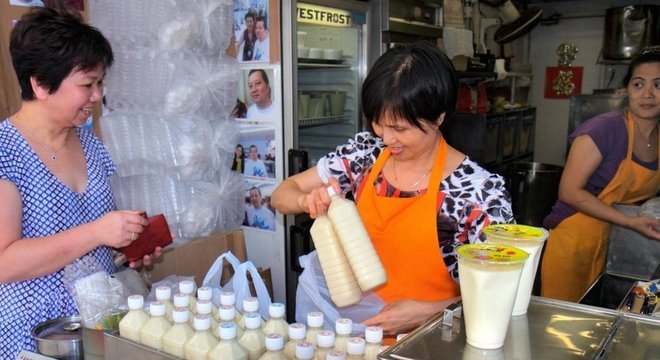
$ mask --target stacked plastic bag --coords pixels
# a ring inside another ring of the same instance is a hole
[[[115,54],[115,63],[106,76],[105,101],[109,111],[100,121],[102,138],[118,169],[112,181],[118,209],[142,209],[151,214],[164,213],[177,237],[175,243],[183,243],[194,238],[240,227],[244,215],[243,180],[241,175],[229,170],[234,149],[239,137],[239,129],[230,116],[235,101],[240,73],[236,61],[225,54],[232,32],[232,0],[113,0],[89,0],[90,23],[101,30],[111,43]]]

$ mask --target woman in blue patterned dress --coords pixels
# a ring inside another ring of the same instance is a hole
[[[93,256],[110,274],[115,272],[111,248],[121,248],[135,240],[147,222],[137,211],[114,211],[114,198],[108,181],[115,168],[105,148],[92,132],[78,127],[86,122],[93,108],[101,99],[105,71],[113,63],[113,54],[109,43],[98,30],[87,25],[76,15],[53,9],[39,8],[28,12],[13,28],[10,39],[10,53],[21,90],[22,104],[20,110],[0,124],[0,225],[0,330],[0,357],[13,360],[21,350],[35,351],[35,342],[30,333],[34,326],[46,320],[77,314],[75,302],[62,281],[63,268],[83,256]],[[148,264],[152,257],[146,256],[143,261]]]

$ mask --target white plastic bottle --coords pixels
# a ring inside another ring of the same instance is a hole
[[[197,300],[196,305],[196,314],[200,315],[201,314],[209,316],[211,323],[211,328],[212,333],[216,331],[218,326],[218,322],[214,317],[212,313],[213,309],[213,305],[211,300]]]
[[[336,336],[335,337],[335,350],[339,350],[347,353],[347,345],[348,341],[351,336],[352,332],[352,320],[348,318],[340,318],[336,320],[335,325]]]
[[[195,290],[195,283],[190,280],[184,280],[179,282],[179,292],[184,294],[188,296],[189,300],[189,308],[192,313],[195,314],[196,306],[196,299],[194,294]]]
[[[327,190],[331,200],[328,210],[328,216],[340,241],[347,258],[358,284],[363,291],[371,290],[383,284],[387,281],[386,273],[357,210],[355,203],[342,197],[334,191],[334,188],[328,186]]]
[[[243,300],[243,317],[239,320],[238,324],[242,329],[246,330],[244,316],[250,313],[255,313],[259,314],[259,305],[258,298],[254,297],[248,297]],[[262,318],[261,326],[263,326],[264,322]]]
[[[156,301],[150,304],[150,318],[140,330],[140,343],[158,350],[162,350],[162,338],[172,326],[165,317],[166,313],[166,308],[165,304],[159,301]]]
[[[190,311],[187,307],[180,307],[178,308],[174,308],[172,315],[173,323],[172,327],[166,332],[162,339],[163,351],[172,355],[184,358],[185,354],[184,348],[185,344],[191,339],[194,334],[194,330],[188,324]]]
[[[293,359],[295,355],[296,345],[301,342],[305,341],[306,335],[306,326],[301,323],[293,323],[288,325],[288,335],[289,339],[284,348],[284,353],[288,358]]]
[[[335,340],[335,332],[328,330],[323,330],[317,333],[317,341],[316,360],[325,360],[328,353],[334,350]]]
[[[382,348],[383,330],[380,326],[370,326],[366,328],[365,333],[366,348],[365,349],[365,360],[377,360],[377,355],[384,350]]]
[[[307,315],[307,324],[306,341],[311,343],[317,346],[317,334],[323,330],[324,322],[324,313],[316,311],[314,312],[309,312]]]
[[[348,353],[347,359],[356,360],[365,360],[364,354],[365,354],[366,343],[364,339],[359,337],[351,337],[347,343],[347,355]]]
[[[344,360],[348,357],[347,356],[346,352],[341,351],[337,350],[332,350],[334,351],[329,352],[324,360]]]
[[[284,304],[280,303],[271,303],[269,306],[269,320],[265,324],[262,329],[265,334],[276,333],[282,336],[284,342],[288,341],[288,323],[284,320],[285,312],[285,308]]]
[[[164,303],[166,307],[166,313],[165,318],[171,323],[173,322],[172,318],[172,314],[174,306],[173,306],[171,297],[171,288],[168,286],[158,286],[155,291],[156,300],[160,301]]]
[[[297,343],[295,349],[294,358],[292,359],[299,360],[313,360],[315,357],[315,350],[314,345],[310,343],[305,341],[300,341],[302,342]]]
[[[310,231],[328,288],[331,299],[338,307],[343,307],[357,303],[362,298],[362,292],[347,258],[329,216],[321,215],[315,219]]]
[[[220,295],[220,301],[221,305],[224,305],[234,307],[235,311],[235,320],[236,324],[239,324],[242,317],[242,315],[240,311],[236,308],[236,300],[235,293],[230,291],[223,291]]]
[[[280,334],[276,333],[267,333],[265,336],[265,342],[266,352],[258,360],[289,360],[283,353],[284,342],[283,338]]]
[[[238,343],[237,338],[237,326],[233,323],[221,323],[218,328],[218,331],[220,336],[220,340],[216,346],[209,352],[208,357],[209,360],[248,360],[248,352],[243,346]]]
[[[244,331],[244,330],[239,327],[236,320],[237,311],[234,306],[226,305],[221,305],[218,309],[218,315],[220,323],[226,323],[226,322],[234,324],[236,329],[236,339],[240,339]]]
[[[132,341],[139,342],[140,338],[139,331],[150,318],[148,314],[144,310],[144,297],[141,295],[130,295],[127,300],[129,311],[122,319],[119,324],[119,332],[121,337]]]
[[[246,328],[242,336],[239,340],[239,342],[247,351],[249,360],[256,360],[265,353],[265,335],[261,330],[262,322],[261,316],[257,313],[251,312],[253,313],[246,313],[243,317]]]
[[[211,333],[210,329],[211,325],[211,318],[207,315],[198,314],[194,318],[194,328],[195,332],[191,338],[184,347],[185,358],[188,360],[207,360],[208,353],[217,345],[218,341]]]
[[[212,299],[213,292],[211,287],[205,286],[197,288],[197,300],[207,300],[211,303],[212,307],[212,318],[217,320],[218,316],[218,311],[217,307],[213,304]],[[216,328],[211,328],[214,329]]]

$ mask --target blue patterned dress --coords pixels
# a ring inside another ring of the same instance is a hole
[[[88,182],[86,190],[82,193],[75,192],[63,184],[52,174],[38,157],[9,120],[0,123],[0,179],[11,181],[16,185],[22,198],[23,212],[22,234],[24,239],[52,235],[97,219],[114,209],[114,198],[108,181],[115,168],[108,153],[97,137],[89,130],[77,129],[86,160]],[[31,335],[31,330],[38,324],[49,319],[77,314],[75,302],[62,283],[62,269],[54,273],[30,280],[0,284],[0,359],[14,359],[21,350],[35,351],[35,342]],[[87,254],[95,257],[110,275],[115,272],[111,250],[103,245]]]

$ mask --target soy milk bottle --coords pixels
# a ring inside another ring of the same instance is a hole
[[[142,295],[130,295],[127,300],[129,311],[122,319],[119,324],[119,332],[121,337],[127,339],[137,342],[140,341],[139,331],[150,318],[148,314],[144,310],[144,299]]]
[[[382,350],[383,329],[378,326],[370,326],[366,328],[365,333],[366,346],[365,349],[365,356],[364,356],[366,360],[377,360],[377,356]]]
[[[213,307],[211,300],[198,300],[196,304],[196,314],[201,315],[208,315],[210,319],[212,332],[215,332],[218,326],[218,321],[214,318],[212,313]]]
[[[328,186],[327,190],[331,200],[328,210],[328,215],[341,244],[358,284],[363,291],[371,290],[383,284],[387,281],[386,273],[357,210],[355,204],[351,201],[343,198],[335,192],[334,188]]]
[[[347,359],[356,360],[363,360],[365,359],[364,355],[366,346],[365,340],[363,338],[355,337],[351,337],[347,343],[347,355],[348,353]]]
[[[188,296],[189,300],[189,308],[193,315],[196,309],[196,299],[194,295],[195,285],[193,281],[189,280],[184,280],[179,282],[179,292],[184,294]]]
[[[212,319],[217,319],[218,314],[217,316],[218,311],[217,307],[213,304],[212,299],[212,288],[207,286],[204,286],[197,289],[197,300],[207,300],[211,303],[212,311]],[[214,327],[211,329],[215,329]]]
[[[319,332],[323,330],[324,320],[324,313],[316,311],[315,312],[311,312],[307,314],[307,324],[306,341],[311,343],[317,346],[317,336]]]
[[[328,353],[334,350],[335,340],[335,332],[328,330],[323,330],[317,333],[317,341],[316,360],[325,360]]]
[[[184,347],[185,358],[188,360],[207,360],[208,353],[216,346],[218,342],[214,336],[212,335],[210,330],[211,324],[211,318],[207,315],[199,314],[194,317],[194,326],[195,332],[191,338]]]
[[[258,298],[254,297],[248,297],[243,300],[243,307],[244,315],[239,321],[238,324],[242,329],[246,329],[244,316],[251,313],[255,313],[259,315],[260,319],[261,319],[259,312],[259,305]],[[263,320],[260,325],[263,326]]]
[[[306,326],[301,323],[293,323],[288,326],[288,335],[289,339],[284,348],[284,353],[288,358],[293,359],[295,355],[296,347],[298,343],[305,341],[306,333]]]
[[[265,336],[261,329],[261,316],[257,313],[246,313],[243,317],[246,328],[242,336],[239,340],[239,342],[247,351],[249,360],[256,360],[266,352],[265,345]]]
[[[313,240],[326,282],[331,299],[339,307],[343,307],[357,303],[362,298],[362,292],[354,275],[332,223],[329,217],[325,215],[320,215],[315,219],[310,231]]]
[[[271,303],[269,306],[269,316],[270,318],[263,327],[263,331],[265,334],[276,333],[282,336],[284,342],[288,341],[288,323],[284,319],[285,312],[285,308],[284,304],[280,303]]]
[[[283,353],[284,342],[283,338],[280,334],[276,333],[267,333],[265,336],[265,342],[266,352],[258,360],[289,360]]]
[[[234,306],[226,305],[221,305],[218,309],[218,316],[221,323],[234,323],[236,330],[236,339],[240,339],[244,331],[244,330],[239,327],[236,318],[237,312]]]
[[[236,300],[235,293],[230,291],[223,291],[220,295],[220,301],[221,305],[234,307],[235,311],[235,320],[237,324],[239,324],[241,320],[242,316],[241,314],[235,306]]]
[[[168,286],[160,286],[156,288],[155,295],[157,300],[163,302],[166,307],[166,313],[165,317],[171,324],[172,320],[173,305],[171,299],[171,288]]]
[[[162,338],[172,326],[165,317],[166,313],[166,308],[165,304],[159,301],[156,301],[150,304],[150,318],[140,330],[140,343],[147,346],[160,350],[162,349]]]
[[[220,340],[216,346],[209,352],[208,357],[209,360],[248,360],[248,353],[246,349],[237,342],[237,326],[233,323],[221,323],[218,328]]]
[[[339,350],[345,352],[347,351],[347,344],[352,332],[352,320],[347,318],[340,318],[336,320],[335,327],[336,332],[335,343],[335,350]]]
[[[191,339],[194,334],[193,330],[188,324],[190,312],[187,307],[174,308],[172,315],[173,325],[165,334],[162,339],[163,351],[172,355],[180,357],[184,357],[185,352],[184,349],[185,344]]]
[[[314,345],[306,341],[302,341],[296,344],[294,358],[292,359],[299,360],[313,360],[315,357],[315,352]]]
[[[327,357],[322,360],[345,360],[347,355],[346,354],[344,351],[334,350],[327,354]]]

